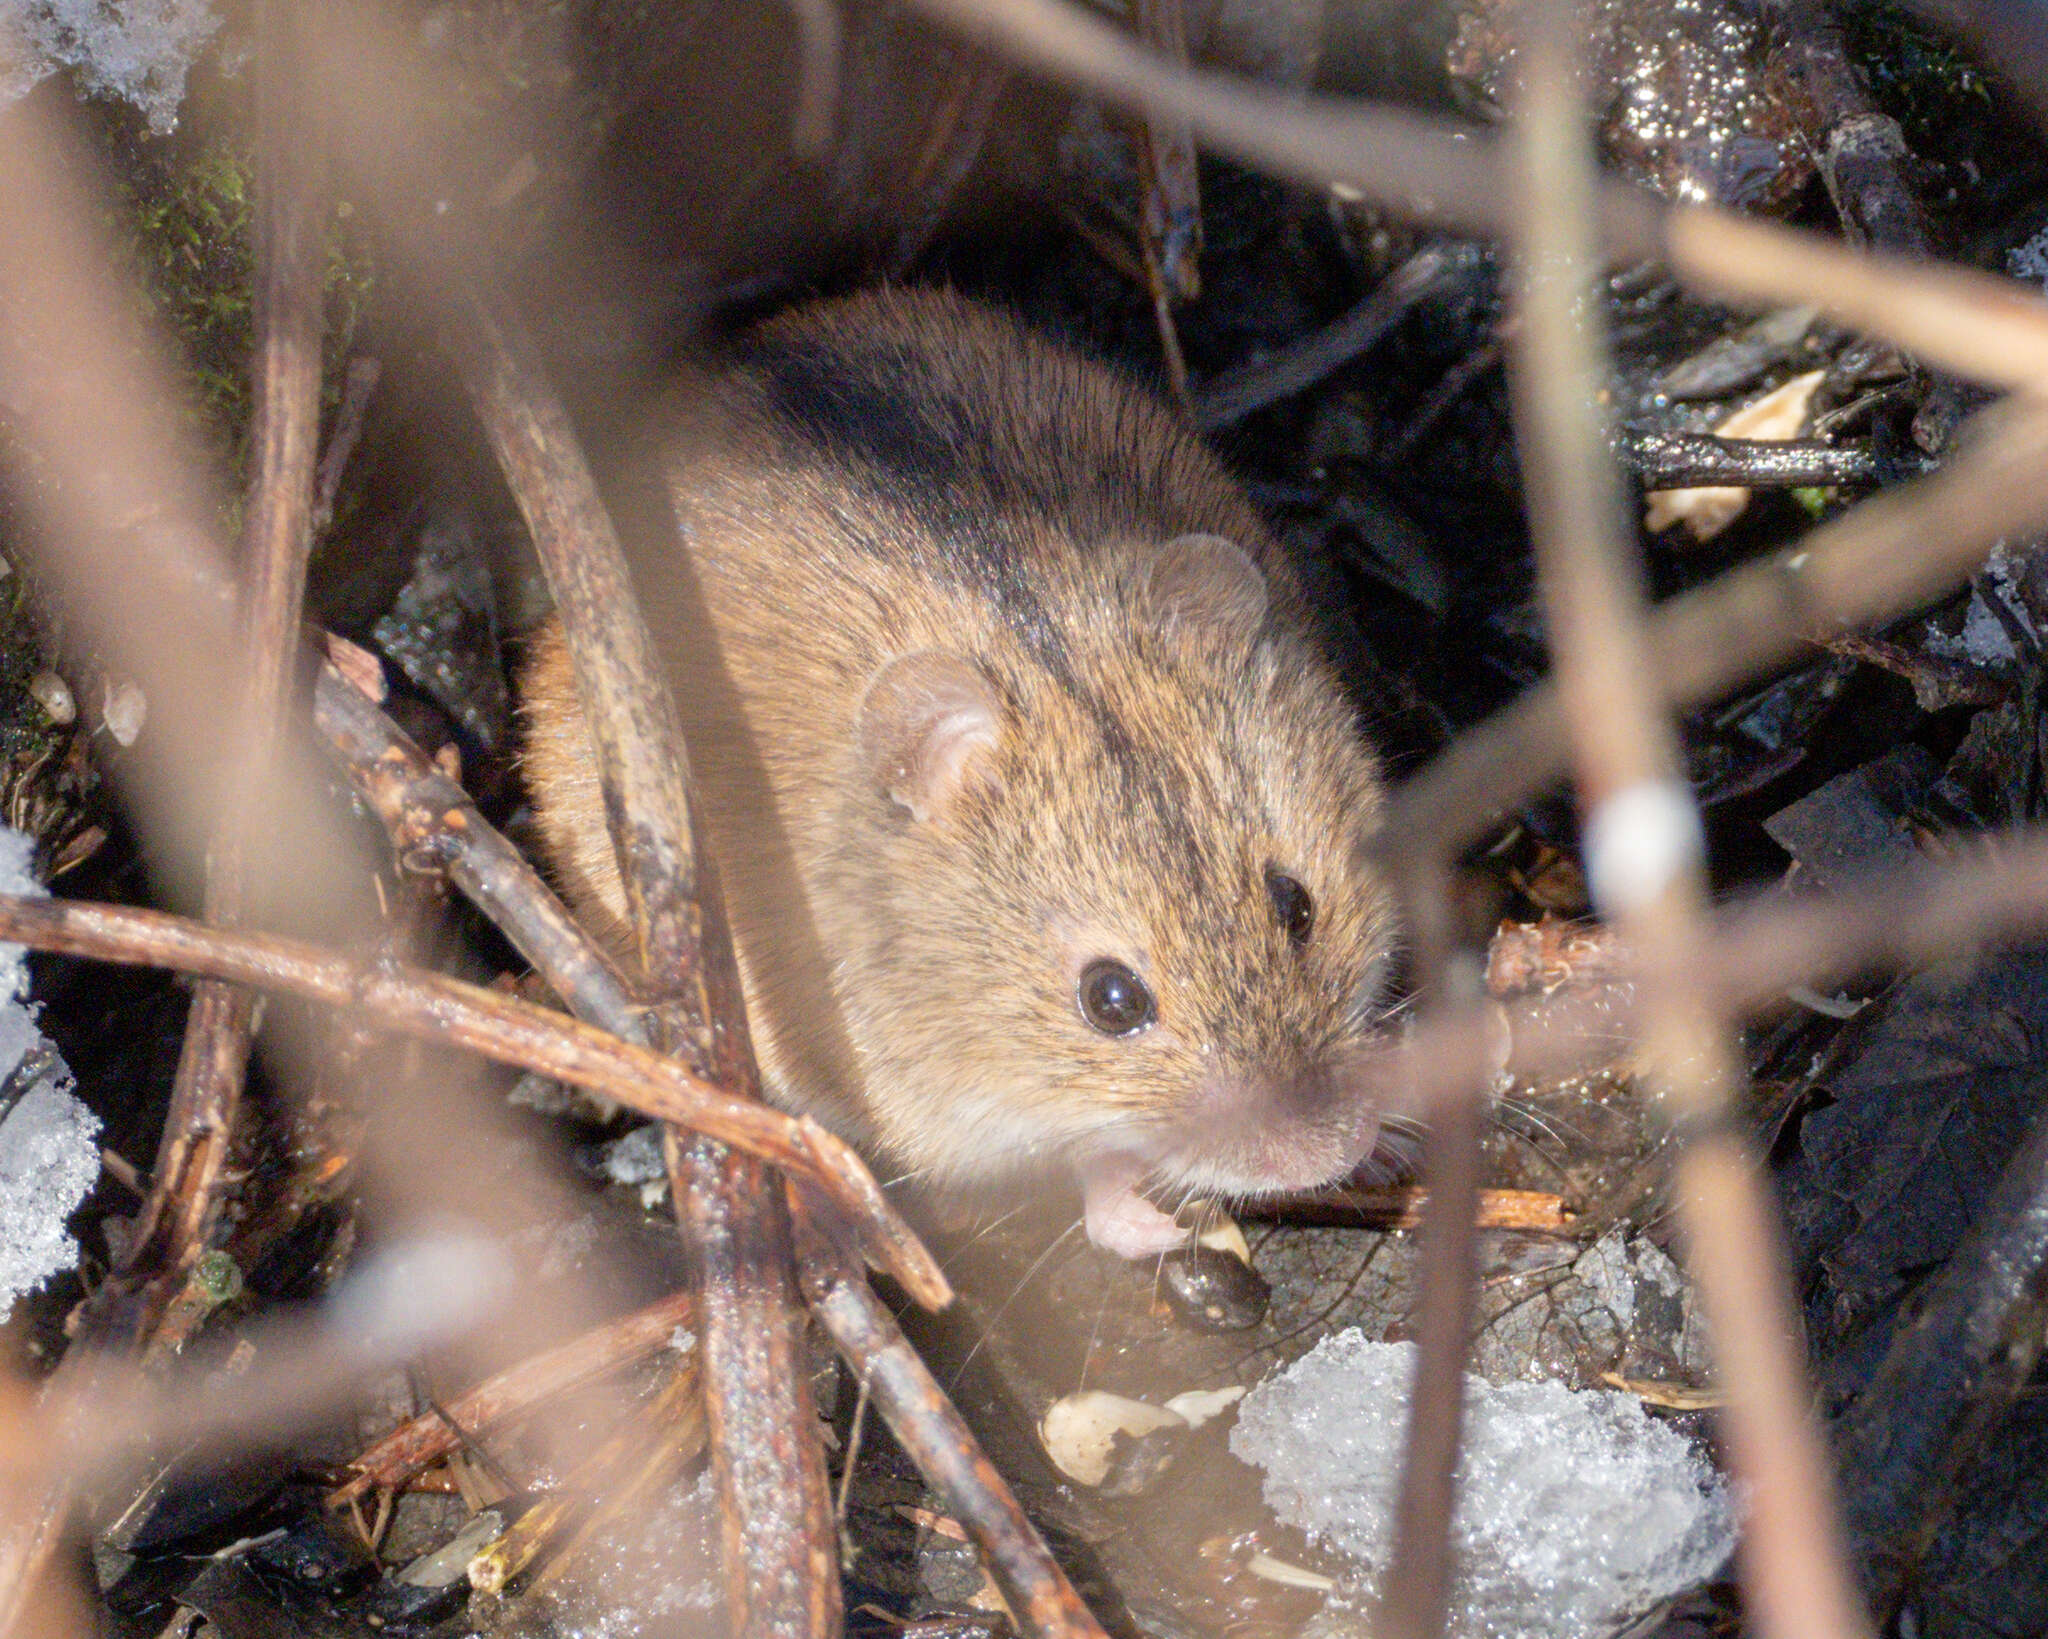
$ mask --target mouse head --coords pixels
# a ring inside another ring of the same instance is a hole
[[[842,930],[848,998],[880,1137],[912,1167],[962,1179],[1045,1158],[1185,1191],[1248,1193],[1329,1182],[1371,1152],[1387,1100],[1372,1074],[1394,933],[1389,895],[1363,857],[1382,802],[1375,766],[1326,663],[1270,609],[1267,584],[1246,554],[1226,539],[1203,535],[1087,556],[1058,623],[1026,620],[891,659],[872,677],[859,713],[856,775],[869,819],[843,849],[864,926]]]

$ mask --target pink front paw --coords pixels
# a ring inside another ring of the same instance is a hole
[[[1133,1261],[1155,1257],[1187,1244],[1190,1232],[1138,1191],[1137,1185],[1147,1170],[1133,1157],[1112,1155],[1085,1162],[1079,1169],[1084,1192],[1084,1224],[1089,1242],[1117,1256]]]

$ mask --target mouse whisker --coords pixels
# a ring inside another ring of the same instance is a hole
[[[982,1217],[967,1236],[956,1244],[954,1253],[964,1252],[995,1233],[1005,1225],[1023,1214],[1027,1203],[1020,1201],[1015,1205],[993,1217]]]
[[[1030,1283],[1076,1231],[1083,1228],[1085,1220],[1077,1217],[1036,1257],[1019,1278],[1012,1290],[986,1319],[981,1329],[981,1334],[963,1357],[948,1386],[949,1392],[957,1389],[966,1371],[991,1335]]]

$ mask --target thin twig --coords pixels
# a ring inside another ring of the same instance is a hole
[[[1513,381],[1547,626],[1573,747],[1594,896],[1642,965],[1641,1036],[1649,1085],[1666,1100],[1683,1142],[1674,1182],[1692,1268],[1715,1339],[1729,1460],[1749,1491],[1749,1514],[1739,1551],[1752,1612],[1764,1635],[1854,1639],[1871,1631],[1850,1576],[1828,1461],[1811,1418],[1783,1260],[1771,1211],[1728,1113],[1742,1074],[1732,1033],[1696,966],[1708,904],[1696,811],[1680,775],[1675,734],[1657,694],[1630,531],[1597,406],[1607,375],[1594,325],[1593,160],[1570,53],[1582,8],[1528,1],[1519,10],[1525,44],[1517,151],[1524,165],[1514,283],[1522,320]]]
[[[1298,94],[1212,72],[1178,69],[1081,6],[1057,0],[914,0],[914,8],[1065,84],[1084,90],[1130,112],[1189,124],[1206,146],[1262,169],[1318,186],[1343,182],[1404,216],[1466,232],[1491,233],[1504,225],[1494,138],[1475,126],[1377,104]],[[1655,208],[1647,196],[1616,189],[1617,227],[1630,256],[1647,256],[1655,250]]]
[[[1417,1358],[1388,1571],[1374,1627],[1392,1639],[1433,1639],[1445,1626],[1453,1574],[1451,1534],[1465,1395],[1465,1374],[1477,1312],[1477,1212],[1486,1089],[1492,1070],[1483,1033],[1454,1028],[1480,1005],[1481,976],[1471,955],[1456,950],[1447,916],[1448,886],[1440,861],[1416,860],[1402,878],[1428,1004],[1425,1025],[1448,1025],[1466,1052],[1439,1062],[1427,1092],[1415,1102],[1427,1119],[1423,1163],[1431,1194],[1422,1228],[1415,1321]]]
[[[1178,70],[1068,0],[912,0],[918,9],[1058,79],[1132,111],[1185,119],[1207,146],[1254,167],[1316,186],[1344,183],[1411,220],[1492,237],[1510,231],[1516,196],[1503,182],[1497,139],[1467,125],[1376,104],[1293,94],[1211,73]],[[1817,236],[1707,206],[1665,207],[1641,190],[1610,182],[1595,186],[1602,243],[1612,260],[1664,260],[1677,276],[1711,295],[1763,305],[1811,303],[1838,323],[1884,337],[1930,364],[1982,382],[2034,393],[2048,377],[2048,305],[2025,285],[1974,271],[1852,251]]]
[[[398,860],[414,867],[430,859],[481,909],[555,989],[573,1013],[630,1042],[647,1042],[639,1007],[604,951],[585,935],[522,855],[486,821],[465,792],[331,665],[321,667],[314,689],[314,722],[391,834]]]
[[[1241,1215],[1248,1220],[1300,1227],[1339,1227],[1390,1230],[1412,1229],[1423,1223],[1431,1192],[1426,1186],[1328,1189],[1299,1195],[1257,1199],[1242,1209]],[[1479,1189],[1473,1227],[1482,1230],[1545,1234],[1575,1234],[1577,1216],[1563,1198],[1553,1193],[1514,1189]]]
[[[1665,701],[1676,708],[1700,703],[1764,676],[1838,631],[1894,620],[1944,594],[1979,567],[1994,543],[2048,527],[2048,494],[2037,479],[2048,463],[2048,412],[2007,404],[1978,417],[1977,436],[1941,473],[1871,498],[1791,546],[1661,605],[1649,616],[1650,670]],[[1401,846],[1457,852],[1484,834],[1500,816],[1557,780],[1565,766],[1564,729],[1556,683],[1544,683],[1465,735],[1397,793],[1384,835]]]
[[[269,0],[259,11],[257,210],[252,456],[241,559],[246,566],[238,625],[245,673],[235,724],[228,800],[208,858],[204,916],[225,928],[243,921],[250,824],[257,793],[268,786],[295,656],[311,535],[309,524],[318,436],[321,359],[324,202],[318,140],[308,140],[297,93],[295,8],[284,0]],[[85,1324],[95,1329],[114,1292],[138,1283],[154,1294],[139,1316],[150,1331],[189,1266],[205,1249],[223,1204],[222,1187],[254,1029],[255,999],[251,992],[209,982],[195,990],[147,1199],[113,1276],[94,1297]]]
[[[682,1290],[545,1352],[514,1364],[453,1399],[398,1426],[349,1462],[351,1477],[327,1495],[329,1507],[343,1506],[373,1490],[399,1487],[419,1471],[457,1450],[464,1436],[473,1437],[525,1414],[542,1402],[659,1352],[693,1324],[695,1295]]]
[[[303,997],[329,1006],[356,1009],[381,1028],[573,1083],[650,1117],[705,1133],[817,1185],[860,1230],[865,1250],[924,1305],[942,1307],[951,1294],[941,1270],[899,1218],[855,1152],[808,1118],[787,1116],[753,1100],[741,1100],[702,1080],[679,1063],[568,1017],[444,975],[396,966],[369,967],[291,939],[217,929],[163,913],[75,901],[32,900],[0,895],[0,937],[40,949],[126,964],[159,966]]]
[[[1879,476],[1876,458],[1867,447],[1831,445],[1818,440],[1769,440],[1734,438],[1645,427],[1622,428],[1617,453],[1645,490],[1672,490],[1699,487],[1793,488],[1842,484],[1874,484]]]
[[[1370,349],[1412,309],[1448,283],[1455,261],[1445,248],[1432,246],[1418,252],[1386,276],[1366,297],[1332,324],[1303,336],[1270,355],[1212,380],[1196,395],[1194,411],[1196,425],[1206,432],[1228,426],[1248,415],[1306,390]]]
[[[969,1429],[866,1281],[850,1269],[800,1205],[797,1219],[803,1286],[818,1320],[862,1376],[876,1408],[981,1551],[1014,1614],[1040,1639],[1105,1639],[1104,1632],[1054,1560]]]
[[[459,301],[459,354],[473,398],[548,575],[581,695],[638,954],[654,1037],[741,1101],[757,1100],[761,1086],[715,870],[690,803],[690,771],[674,703],[634,597],[625,558],[567,420],[520,325],[504,305],[473,291]],[[698,1268],[706,1407],[719,1494],[726,1579],[737,1635],[826,1636],[839,1626],[840,1588],[829,1487],[801,1347],[803,1317],[795,1286],[784,1197],[756,1160],[672,1128],[663,1136],[676,1210]]]

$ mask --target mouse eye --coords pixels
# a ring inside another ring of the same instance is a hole
[[[1153,997],[1143,982],[1129,967],[1110,958],[1094,960],[1082,971],[1077,988],[1077,999],[1082,1015],[1092,1027],[1105,1034],[1120,1037],[1134,1035],[1152,1023],[1157,1013]]]
[[[1310,936],[1314,919],[1314,904],[1308,891],[1299,881],[1268,865],[1265,874],[1265,883],[1276,914],[1291,943],[1297,947],[1305,946]]]

